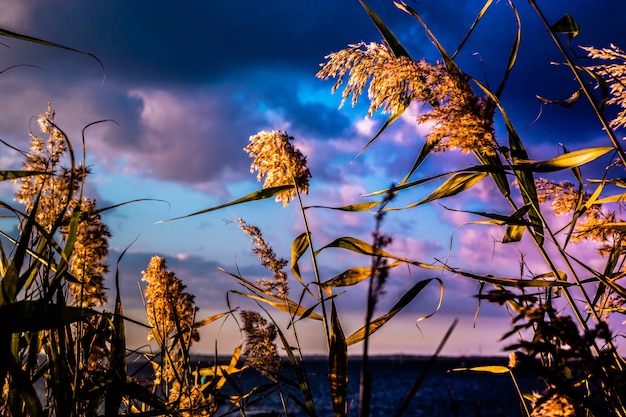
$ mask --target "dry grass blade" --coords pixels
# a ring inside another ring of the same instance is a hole
[[[434,312],[428,315],[429,317],[436,312],[440,307],[443,295],[443,291],[442,282],[437,278],[430,278],[419,282],[406,292],[394,306],[387,313],[380,316],[373,320],[369,324],[367,331],[367,336],[369,336],[375,332],[409,304],[428,284],[434,280],[440,284],[441,289],[439,303]],[[364,340],[366,336],[366,326],[364,326],[345,339],[348,346],[349,346]]]
[[[245,196],[227,203],[202,210],[186,215],[168,219],[158,222],[161,223],[173,221],[191,217],[225,208],[231,206],[247,202],[271,198],[287,190],[295,188],[293,185],[282,185],[280,186],[272,187],[259,190],[250,193]]]
[[[400,261],[426,269],[437,269],[441,271],[442,267],[423,263],[394,255],[378,248],[373,247],[372,245],[359,239],[351,237],[341,237],[317,250],[315,254],[317,256],[322,251],[329,248],[341,248],[365,255],[374,256],[380,256]]]
[[[331,302],[331,324],[330,328],[331,332],[329,360],[329,382],[333,409],[335,417],[343,417],[347,415],[348,370],[348,359],[347,344],[343,333],[334,302]]]
[[[321,286],[334,288],[339,287],[351,286],[363,281],[372,275],[372,268],[368,267],[354,267],[356,268],[351,268],[324,282]],[[404,262],[397,261],[385,267],[388,269],[393,268],[402,264]],[[379,269],[374,272],[378,274],[381,270]]]

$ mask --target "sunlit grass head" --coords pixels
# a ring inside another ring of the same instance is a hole
[[[296,188],[284,191],[276,196],[276,201],[281,201],[283,206],[287,205],[291,199],[296,198],[297,192],[308,193],[309,183],[311,174],[306,164],[306,157],[292,144],[293,138],[284,131],[274,131],[262,131],[250,137],[248,145],[244,149],[253,160],[251,164],[251,173],[257,172],[257,180],[260,181],[264,178],[263,188],[275,187],[285,185],[295,185]]]

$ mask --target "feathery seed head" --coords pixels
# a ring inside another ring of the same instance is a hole
[[[256,282],[266,291],[274,292],[279,298],[287,298],[288,294],[288,287],[287,276],[284,270],[288,263],[286,259],[282,258],[278,258],[273,250],[264,239],[259,228],[246,222],[240,218],[235,218],[239,225],[240,229],[252,239],[253,243],[252,252],[258,255],[263,266],[273,272],[273,280],[260,280]]]
[[[104,276],[108,271],[106,260],[108,253],[108,239],[111,235],[106,225],[102,223],[100,214],[95,212],[95,201],[85,198],[82,204],[82,217],[79,224],[73,251],[69,263],[69,271],[79,282],[70,282],[69,286],[70,292],[76,304],[85,307],[92,307],[106,303],[106,296],[103,284]]]
[[[268,324],[266,320],[258,312],[250,311],[241,311],[241,317],[243,324],[243,330],[246,336],[245,350],[244,355],[248,364],[259,371],[263,375],[276,375],[280,369],[281,361],[277,351],[277,346],[275,342],[277,335],[276,327],[272,324]]]
[[[257,180],[260,181],[265,177],[263,188],[267,188],[285,185],[292,185],[296,187],[285,191],[277,195],[276,201],[282,201],[282,205],[286,206],[297,194],[296,188],[301,193],[308,193],[309,183],[311,174],[306,164],[306,157],[290,142],[294,139],[283,131],[262,131],[250,137],[250,142],[244,149],[253,160],[251,167],[251,173],[258,171]]]
[[[195,314],[197,309],[194,303],[194,296],[185,292],[186,286],[176,276],[174,272],[168,270],[165,259],[155,255],[150,259],[147,269],[142,272],[143,276],[142,280],[148,283],[145,290],[147,317],[149,323],[152,327],[148,335],[148,340],[154,339],[163,340],[179,328],[184,337],[190,336],[192,340],[199,341],[199,335],[197,329],[193,328]]]
[[[472,90],[467,75],[459,72],[448,70],[442,63],[430,64],[423,60],[414,61],[406,57],[395,57],[386,45],[374,43],[359,43],[327,56],[328,60],[317,74],[318,78],[326,79],[333,77],[337,79],[332,91],[336,91],[347,77],[346,86],[343,92],[340,108],[351,95],[353,107],[369,82],[368,95],[370,106],[366,117],[371,117],[377,110],[397,116],[401,114],[413,100],[432,105],[431,111],[419,117],[418,123],[433,122],[433,130],[427,137],[428,141],[434,145],[434,151],[441,152],[450,149],[460,149],[463,153],[478,151],[488,155],[495,155],[497,148],[493,126],[495,105],[488,97],[477,97]]]

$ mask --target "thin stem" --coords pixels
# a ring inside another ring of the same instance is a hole
[[[313,271],[316,283],[317,283],[318,295],[322,310],[322,315],[325,333],[327,349],[330,353],[330,332],[327,315],[325,300],[322,288],[317,262],[307,218],[301,198],[301,194],[294,178],[294,185],[299,204],[305,230],[308,245],[311,256]]]
[[[531,415],[522,392],[516,379],[512,371],[512,369],[509,369],[509,373],[511,377],[516,390],[522,404],[525,414],[525,416],[530,417],[530,414]]]

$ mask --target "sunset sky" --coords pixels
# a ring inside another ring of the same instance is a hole
[[[136,199],[147,199],[109,211],[103,216],[111,231],[111,270],[123,249],[131,246],[119,265],[124,306],[129,316],[141,320],[142,303],[138,283],[151,255],[165,256],[169,266],[196,296],[200,318],[227,310],[226,293],[238,285],[217,267],[237,272],[253,281],[265,274],[250,248],[250,241],[233,222],[234,215],[258,226],[279,255],[289,259],[291,241],[304,230],[296,204],[284,207],[272,200],[237,206],[178,221],[157,223],[236,199],[259,188],[244,149],[251,135],[263,130],[286,130],[306,157],[313,177],[305,205],[339,206],[362,201],[362,195],[398,182],[410,169],[428,130],[415,122],[421,109],[415,105],[361,157],[353,159],[386,119],[382,115],[364,120],[368,104],[364,96],[356,108],[338,108],[342,96],[330,92],[333,82],[314,77],[326,55],[357,42],[380,42],[382,38],[357,0],[321,0],[316,2],[272,1],[123,1],[5,0],[0,15],[0,27],[93,53],[104,63],[105,77],[97,61],[87,56],[12,39],[0,39],[1,68],[27,63],[0,74],[0,139],[27,150],[30,131],[37,130],[36,114],[45,112],[49,100],[56,111],[56,121],[78,148],[83,127],[94,121],[111,119],[86,130],[88,164],[94,168],[86,191],[102,208]],[[550,63],[563,60],[527,1],[515,4],[522,18],[522,42],[518,61],[502,99],[533,159],[548,159],[559,154],[561,142],[571,150],[609,144],[585,102],[568,109],[552,106],[542,108],[535,95],[556,99],[567,98],[577,87],[567,68]],[[461,321],[443,354],[499,354],[503,345],[497,343],[511,319],[501,307],[483,305],[474,324],[478,284],[468,279],[402,266],[393,272],[379,313],[390,307],[400,295],[420,279],[439,277],[446,285],[443,306],[436,315],[416,325],[416,319],[433,311],[437,303],[439,287],[431,285],[399,316],[372,339],[375,353],[431,354],[455,316]],[[548,270],[524,242],[501,248],[496,242],[504,232],[496,227],[460,226],[476,218],[435,204],[388,214],[383,229],[395,238],[388,252],[427,263],[443,260],[478,274],[488,273],[515,278],[519,276],[519,253],[523,253],[536,275]],[[500,82],[516,30],[514,15],[507,1],[495,2],[456,60],[464,71],[495,88]],[[539,2],[551,23],[570,13],[582,29],[571,45],[573,54],[584,55],[577,45],[608,46],[611,42],[626,49],[626,2]],[[484,2],[410,1],[447,49],[454,51]],[[317,248],[340,236],[356,236],[370,242],[374,215],[311,209],[307,212]],[[414,58],[440,58],[419,24],[388,1],[372,0],[368,4],[381,16]],[[470,192],[441,202],[448,207],[509,213],[510,209],[489,179]],[[337,298],[347,335],[364,324],[365,287],[355,287]],[[227,355],[239,338],[234,321],[218,322],[204,332],[197,351],[212,352],[217,337],[220,352]],[[475,163],[473,159],[456,151],[430,156],[416,177],[427,176]],[[368,260],[337,251],[321,255],[322,275],[327,279],[350,267],[370,265]],[[309,354],[324,351],[323,332],[314,326],[303,328]],[[21,161],[18,152],[0,149],[1,169],[19,168]],[[398,206],[417,201],[433,187],[406,192],[394,204]],[[12,185],[0,184],[2,200],[11,203]],[[134,343],[143,343],[145,330],[131,327]],[[582,244],[575,253],[595,253],[591,245]],[[497,126],[498,139],[506,143],[501,124]],[[583,176],[594,176],[593,167],[588,167]],[[241,301],[230,294],[230,302],[235,305]]]

